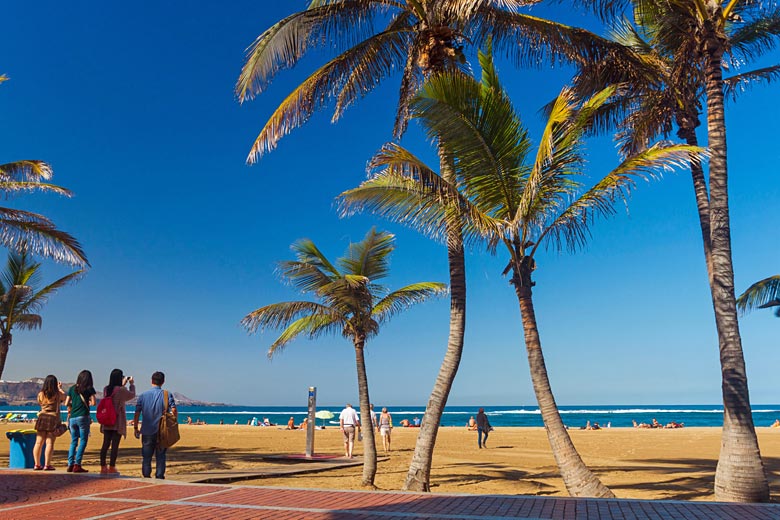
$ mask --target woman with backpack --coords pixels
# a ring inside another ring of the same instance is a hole
[[[104,388],[103,397],[98,405],[97,414],[98,422],[100,422],[103,435],[103,443],[100,453],[101,474],[120,475],[116,468],[116,462],[120,439],[126,436],[127,430],[127,422],[125,404],[136,396],[134,381],[132,377],[125,377],[121,369],[113,369],[110,375],[109,384]],[[106,465],[106,458],[109,447],[111,448],[109,466]],[[129,384],[129,390],[124,387]]]
[[[34,465],[34,470],[45,470],[50,471],[55,469],[52,464],[52,456],[54,444],[57,434],[57,430],[62,424],[60,413],[61,404],[65,397],[62,386],[54,375],[48,375],[45,379],[41,390],[38,394],[37,399],[41,409],[35,424],[36,440],[33,451]],[[45,467],[41,465],[41,453],[44,443],[46,444],[45,455]]]
[[[68,455],[68,463],[67,472],[84,473],[89,471],[82,467],[82,458],[89,438],[91,421],[90,412],[90,406],[94,406],[96,402],[96,392],[93,386],[93,378],[91,372],[83,369],[79,374],[75,384],[68,389],[65,405],[68,410],[68,427],[72,437]]]

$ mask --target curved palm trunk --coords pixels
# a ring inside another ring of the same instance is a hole
[[[614,495],[585,464],[576,449],[563,423],[552,392],[547,373],[538,332],[530,285],[523,286],[513,281],[520,306],[529,366],[534,389],[552,451],[566,488],[571,496],[580,497],[614,498]]]
[[[433,453],[442,415],[459,367],[463,349],[465,329],[466,305],[466,284],[464,251],[460,215],[456,209],[452,209],[447,222],[447,246],[451,295],[449,334],[446,352],[426,407],[424,419],[418,435],[414,453],[403,488],[404,490],[426,492],[430,492],[430,476]],[[440,149],[440,169],[445,180],[452,182],[454,175],[445,156]]]
[[[0,380],[2,380],[2,375],[3,375],[7,357],[10,347],[12,337],[10,333],[3,333],[0,337]]]
[[[358,339],[354,339],[354,345],[355,349],[360,407],[361,429],[363,440],[363,455],[364,459],[363,470],[362,485],[374,487],[374,481],[377,469],[377,458],[374,433],[371,420],[370,402],[364,354],[364,340]]]
[[[712,266],[710,216],[709,198],[707,186],[701,161],[697,158],[692,158],[690,162],[691,175],[699,219],[706,266],[709,282],[712,283]],[[681,138],[685,140],[686,144],[693,146],[698,146],[698,140],[695,131],[696,126],[698,126],[698,117],[695,124],[689,127],[682,127],[678,133]]]
[[[447,349],[434,386],[426,407],[424,419],[419,432],[413,457],[403,488],[404,490],[430,492],[430,474],[434,449],[441,418],[461,360],[464,340],[466,308],[466,282],[463,243],[460,224],[448,224],[448,237],[447,241],[451,292],[449,335]]]
[[[724,422],[720,455],[715,477],[715,495],[718,500],[748,502],[769,500],[769,490],[752,417],[745,365],[737,316],[733,274],[728,197],[726,142],[726,134],[721,63],[723,46],[713,27],[709,26],[705,42],[705,77],[706,81],[708,136],[711,154],[710,163],[710,205],[712,264],[712,276],[711,291],[719,340],[724,408]]]

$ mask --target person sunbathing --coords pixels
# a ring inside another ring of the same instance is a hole
[[[651,428],[663,428],[663,425],[658,422],[654,417],[652,420]]]
[[[639,428],[644,429],[651,428],[651,426],[649,424],[645,423],[637,423],[636,420],[632,420],[633,426],[635,428]]]
[[[295,423],[294,421],[294,417],[291,416],[287,424],[287,428],[288,430],[292,430],[296,429]]]
[[[471,416],[466,426],[467,427],[469,431],[476,431],[477,429],[477,424],[475,420],[474,416]]]
[[[774,423],[770,426],[773,428],[780,428],[780,419],[776,419]]]
[[[407,419],[402,419],[399,424],[403,427],[409,427],[410,425],[410,421]]]

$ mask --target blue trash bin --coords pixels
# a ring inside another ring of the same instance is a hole
[[[17,469],[34,468],[33,450],[36,440],[36,430],[30,429],[25,430],[12,430],[5,433],[10,442],[9,461],[9,468]],[[42,448],[41,459],[41,465],[45,465],[44,456],[44,451]]]

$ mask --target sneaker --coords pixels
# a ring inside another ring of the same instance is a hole
[[[68,465],[66,471],[70,473],[71,471],[72,473],[74,469],[74,465]]]
[[[119,476],[121,474],[120,473],[116,468],[115,466],[109,466],[107,470],[107,474],[115,476]]]
[[[101,466],[100,474],[104,475],[107,474],[108,474],[108,467],[106,466]]]
[[[89,471],[85,469],[79,464],[75,464],[72,469],[72,472],[75,473],[86,473]]]

